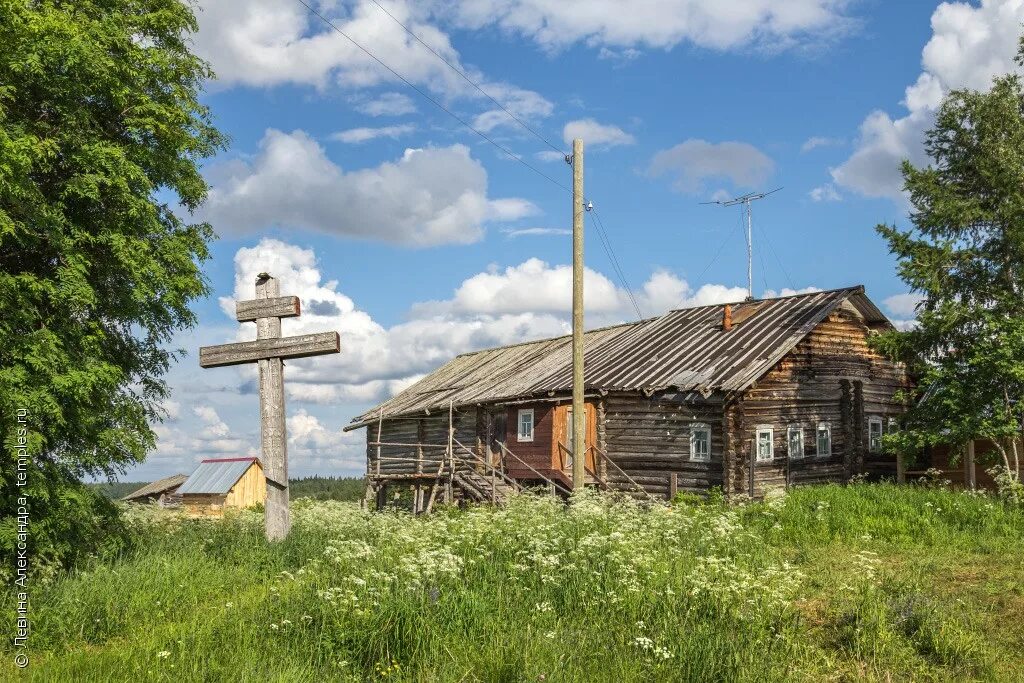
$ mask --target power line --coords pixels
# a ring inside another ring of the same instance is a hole
[[[792,289],[797,290],[794,282],[777,253],[767,231],[762,228],[758,227],[759,235],[763,237],[768,244],[769,248]]]
[[[732,232],[729,231],[716,251],[711,259],[705,267],[695,279],[695,282],[699,282],[718,259],[732,236]],[[738,223],[737,226],[742,235],[742,223]],[[679,302],[685,305],[685,298]]]
[[[642,319],[644,316],[635,298],[632,290],[613,250],[607,234],[599,215],[595,209],[591,208],[592,222],[598,233],[600,239],[611,264],[624,288],[637,315],[638,320]]]
[[[425,91],[414,84],[359,43],[304,0],[296,0],[314,15],[395,76],[426,99],[483,139],[526,167],[567,192],[571,193],[571,189],[527,162],[519,155],[513,152],[467,122]]]
[[[371,0],[376,6],[407,32],[411,36],[478,91],[493,102],[521,126],[536,137],[542,142],[556,152],[564,155],[565,152],[551,143],[547,139],[518,117],[495,98],[484,90],[463,71],[457,67],[422,39],[376,0]]]

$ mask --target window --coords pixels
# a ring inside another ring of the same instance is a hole
[[[822,422],[817,424],[816,444],[817,442],[817,455],[820,457],[826,457],[832,454],[831,428],[829,423]]]
[[[774,457],[774,446],[773,442],[774,436],[773,428],[769,426],[761,426],[757,428],[756,437],[756,453],[758,461],[771,461]]]
[[[873,453],[879,453],[882,449],[883,422],[881,417],[875,416],[869,418],[869,451]]]
[[[800,426],[790,426],[788,429],[788,449],[790,458],[803,458],[805,454],[804,451],[804,429]]]
[[[520,409],[518,412],[518,429],[517,440],[520,442],[532,442],[534,438],[534,409]]]
[[[706,424],[698,423],[691,426],[690,441],[690,459],[697,461],[710,461],[710,449],[711,433],[710,426]]]
[[[887,421],[887,428],[889,433],[894,433],[899,431],[899,425],[898,418],[894,416],[890,416]]]

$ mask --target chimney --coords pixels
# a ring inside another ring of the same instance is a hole
[[[730,304],[726,304],[723,310],[723,314],[722,327],[724,331],[729,331],[732,327],[732,307]]]

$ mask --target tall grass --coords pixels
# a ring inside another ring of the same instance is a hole
[[[948,492],[864,485],[802,489],[775,501],[732,510],[718,505],[639,506],[631,501],[586,494],[567,507],[548,499],[522,495],[503,509],[481,507],[416,518],[402,512],[365,513],[350,503],[295,501],[293,534],[277,546],[264,542],[258,516],[247,512],[217,523],[158,515],[133,522],[144,539],[131,554],[62,578],[35,596],[30,675],[37,680],[313,681],[332,680],[460,681],[789,681],[854,676],[880,680],[916,677],[931,680],[1000,679],[1013,669],[1002,644],[989,639],[930,582],[926,565],[939,555],[1012,557],[1023,548],[1024,514],[992,499]]]

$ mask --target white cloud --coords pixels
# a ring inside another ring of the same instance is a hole
[[[530,227],[532,228],[508,228],[500,230],[509,238],[516,238],[526,236],[566,236],[572,234],[572,230],[563,228]]]
[[[800,151],[805,153],[821,147],[840,146],[846,143],[845,141],[839,138],[834,138],[819,136],[812,136],[803,143]]]
[[[193,406],[191,412],[194,419],[174,419],[152,426],[159,442],[156,449],[150,458],[159,462],[163,467],[189,473],[199,461],[208,458],[240,456],[259,456],[252,434],[233,432],[213,406],[202,402]]]
[[[596,149],[622,145],[630,145],[635,143],[635,138],[617,126],[599,123],[591,118],[571,121],[563,127],[563,141],[567,144],[571,144],[574,138],[582,138],[586,148]]]
[[[977,5],[961,2],[944,2],[937,7],[931,17],[933,35],[922,51],[922,71],[915,83],[906,88],[903,104],[907,113],[897,119],[880,110],[870,113],[861,125],[856,150],[842,165],[830,171],[835,183],[866,196],[903,199],[900,163],[904,158],[920,166],[928,161],[923,145],[925,131],[933,125],[935,114],[945,94],[957,88],[987,89],[993,77],[1015,70],[1013,62],[1024,16],[1024,3],[1019,0],[983,0]]]
[[[739,187],[754,188],[767,180],[774,172],[774,162],[757,148],[747,143],[729,141],[715,144],[699,139],[690,139],[669,149],[660,151],[654,155],[648,171],[651,175],[658,176],[668,174],[675,177],[672,187],[681,192],[696,194],[703,191],[705,179],[727,179]]]
[[[249,0],[245,2],[218,2],[204,0],[196,42],[197,53],[210,61],[218,77],[214,87],[250,86],[271,87],[287,84],[307,85],[323,90],[333,85],[352,90],[400,84],[402,79],[444,98],[462,98],[484,103],[488,99],[454,70],[460,70],[492,97],[521,118],[547,117],[554,106],[540,94],[503,82],[492,81],[474,67],[464,65],[446,33],[432,22],[430,3],[387,2],[387,13],[369,0],[339,2],[323,0],[316,8],[342,32],[336,31],[299,3],[274,0]],[[397,115],[416,111],[413,102],[403,94],[387,92],[370,101],[356,97],[355,108],[371,115]],[[507,114],[499,109],[484,112],[475,118],[475,125],[486,132],[509,121]],[[394,74],[340,33],[353,37],[359,44],[394,70]],[[439,59],[394,20],[401,22],[443,59]]]
[[[481,88],[489,95],[499,102],[518,119],[525,122],[531,120],[550,116],[554,107],[552,103],[538,93],[502,83],[490,83]],[[515,126],[519,125],[505,110],[499,108],[488,110],[476,116],[473,120],[473,127],[484,132],[489,132],[500,126]]]
[[[345,433],[340,429],[329,429],[315,416],[300,408],[295,414],[287,417],[288,447],[290,458],[299,460],[304,468],[316,471],[358,470],[365,467],[365,435],[360,432]]]
[[[612,49],[602,46],[598,53],[598,59],[612,61],[618,66],[622,66],[638,58],[643,54],[640,50],[633,48],[625,48],[620,50]]]
[[[895,317],[908,319],[916,317],[918,305],[925,299],[922,295],[914,293],[903,293],[891,296],[883,300],[883,304],[889,313]]]
[[[358,111],[370,116],[398,116],[416,112],[417,108],[414,102],[406,95],[394,92],[385,92],[372,99],[355,101],[353,107]]]
[[[494,200],[487,198],[487,174],[482,165],[471,157],[468,148],[459,144],[444,148],[408,149],[396,162],[386,162],[377,167],[346,172],[327,157],[322,147],[301,130],[288,134],[270,128],[260,143],[260,152],[250,161],[225,162],[210,170],[211,192],[200,213],[219,231],[239,234],[275,225],[416,246],[474,242],[482,237],[484,223],[491,220],[514,220],[537,211],[527,200],[513,198]]]
[[[790,0],[784,3],[771,0],[747,0],[741,3],[716,0],[673,0],[634,2],[608,2],[570,3],[563,0],[466,0],[445,6],[457,24],[472,30],[492,26],[530,38],[546,49],[559,50],[579,41],[592,46],[622,47],[641,45],[657,48],[670,48],[683,41],[702,47],[723,50],[755,46],[774,51],[824,40],[844,34],[857,25],[843,13],[847,0]]]
[[[815,202],[830,201],[840,201],[842,198],[835,188],[833,184],[827,184],[814,188],[808,193],[810,198]]]
[[[394,139],[413,132],[417,129],[412,123],[392,126],[376,127],[360,127],[337,132],[330,135],[329,139],[349,144],[357,144],[384,137]]]
[[[820,288],[813,286],[810,286],[797,289],[789,288],[783,288],[777,291],[772,289],[766,289],[763,293],[763,298],[768,298],[785,297],[811,293],[822,291]]]

